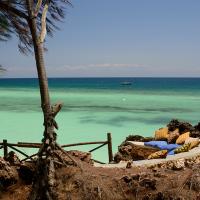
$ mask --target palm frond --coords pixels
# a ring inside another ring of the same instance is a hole
[[[28,14],[26,0],[0,0],[0,41],[6,41],[10,39],[12,35],[16,35],[19,39],[19,43],[18,45],[20,52],[27,54],[33,51],[33,44],[28,22],[30,17]],[[62,20],[65,16],[65,11],[67,6],[72,6],[68,0],[49,0],[50,3],[47,15],[46,23],[47,35],[52,37],[54,31],[59,29],[57,24],[57,22]],[[40,8],[38,11],[38,15],[36,16],[37,30],[39,33],[41,30],[41,21],[42,13],[45,4],[47,0],[43,0]],[[33,13],[38,1],[39,0],[32,0]]]

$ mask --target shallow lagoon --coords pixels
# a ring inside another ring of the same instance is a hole
[[[57,119],[59,125],[58,136],[58,140],[60,144],[64,144],[88,141],[101,141],[106,139],[106,133],[111,131],[113,139],[113,147],[115,153],[118,145],[130,134],[141,134],[144,136],[151,136],[156,129],[165,125],[173,118],[177,118],[182,120],[186,120],[194,124],[198,123],[200,116],[199,112],[200,104],[200,79],[159,79],[131,78],[101,79],[50,79],[51,96],[54,103],[60,101],[65,104]],[[6,139],[10,142],[24,141],[31,142],[40,142],[43,133],[42,118],[42,114],[40,110],[40,98],[36,79],[0,79],[0,123],[1,121],[0,136],[1,139]],[[93,153],[94,158],[107,162],[107,148],[105,147]],[[131,86],[120,86],[120,81],[127,80],[133,83]],[[77,149],[84,150],[89,150],[96,146],[82,146]],[[32,150],[25,150],[30,153]]]

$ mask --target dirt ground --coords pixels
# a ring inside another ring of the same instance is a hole
[[[200,200],[200,164],[195,164],[192,166],[177,170],[168,169],[156,167],[148,168],[140,168],[132,167],[128,169],[126,168],[105,168],[95,167],[85,162],[81,161],[80,163],[80,167],[71,166],[58,169],[56,173],[58,200],[125,200],[123,199],[132,200],[148,200],[152,199],[159,200]],[[19,180],[13,185],[6,188],[1,188],[0,199],[7,200],[26,200],[31,189],[31,185],[19,178]]]

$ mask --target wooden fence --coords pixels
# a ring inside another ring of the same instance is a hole
[[[40,148],[42,144],[40,143],[19,142],[16,144],[12,143],[8,143],[8,141],[4,139],[3,142],[0,142],[0,149],[3,149],[3,153],[4,157],[7,157],[8,155],[8,148],[9,148],[21,154],[25,157],[22,161],[28,160],[33,160],[33,157],[37,155],[37,153],[29,156],[26,153],[19,149],[20,148]],[[113,161],[112,143],[112,140],[111,133],[107,133],[107,140],[105,141],[87,142],[78,143],[62,145],[63,148],[75,146],[88,145],[100,144],[100,145],[94,148],[89,151],[91,153],[96,150],[101,148],[106,145],[108,146],[108,158],[109,162]],[[96,160],[92,159],[96,162],[104,164],[103,163],[103,162]]]

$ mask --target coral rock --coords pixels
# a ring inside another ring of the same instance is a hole
[[[185,160],[184,159],[180,159],[178,160],[173,162],[173,169],[176,170],[180,170],[184,169],[185,165]]]

